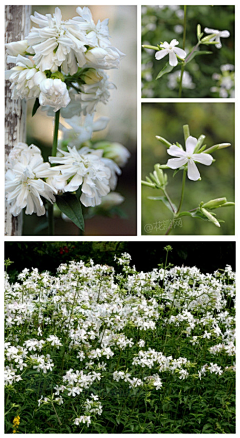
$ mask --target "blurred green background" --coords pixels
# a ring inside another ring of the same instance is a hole
[[[154,104],[146,103],[142,104],[142,180],[146,178],[153,169],[155,163],[166,164],[170,157],[167,153],[167,148],[155,138],[156,135],[166,138],[171,144],[178,142],[185,147],[182,126],[188,124],[190,129],[190,135],[197,138],[202,134],[206,136],[205,141],[208,147],[221,143],[231,143],[232,146],[215,152],[211,155],[217,160],[210,166],[197,165],[201,175],[202,181],[192,181],[186,178],[185,195],[181,211],[189,210],[198,206],[201,201],[206,202],[214,198],[226,197],[228,201],[234,201],[234,132],[235,108],[233,103],[222,103],[170,103]],[[219,219],[225,221],[219,228],[209,222],[189,217],[182,217],[182,225],[172,230],[171,234],[182,235],[234,235],[235,231],[234,224],[235,211],[233,206],[215,210]],[[148,196],[163,196],[163,191],[142,186],[142,234],[164,234],[164,231],[152,231],[148,233],[146,225],[166,220],[171,219],[171,212],[159,201],[148,200]],[[167,169],[168,181],[167,191],[174,203],[178,205],[180,199],[182,180],[182,170],[173,177],[174,170]]]
[[[136,154],[137,107],[136,53],[136,6],[118,6],[113,5],[99,6],[89,6],[95,23],[109,17],[109,31],[111,45],[116,47],[126,55],[121,62],[119,68],[106,71],[110,81],[116,85],[117,89],[111,90],[111,97],[107,105],[99,103],[94,120],[103,116],[111,118],[107,128],[93,134],[93,142],[104,140],[121,143],[130,151],[131,156],[118,179],[118,184],[115,191],[119,192],[125,199],[124,203],[119,206],[121,210],[121,218],[116,214],[112,217],[96,216],[85,221],[85,236],[95,236],[136,235],[137,231],[136,224]],[[34,100],[29,100],[28,105],[27,130],[27,144],[32,143],[40,147],[45,158],[51,154],[53,135],[53,118],[46,115],[46,112],[39,109],[34,117],[31,116]],[[46,217],[28,216],[24,214],[23,235],[47,235]],[[55,211],[55,235],[79,235],[79,229],[71,222],[62,219],[60,211]],[[76,9],[78,5],[60,6],[63,20],[77,16]],[[32,7],[32,14],[36,11],[42,14],[54,14],[56,6],[36,5]]]
[[[222,48],[218,49],[212,45],[200,45],[200,51],[212,51],[212,55],[202,55],[195,58],[188,64],[185,70],[190,74],[192,81],[191,83],[193,88],[183,88],[182,97],[219,97],[217,94],[210,91],[212,87],[216,86],[216,81],[212,76],[216,73],[221,74],[221,65],[234,64],[234,33],[235,7],[231,5],[224,6],[220,5],[203,5],[195,6],[187,5],[186,51],[188,54],[197,42],[197,36],[196,34],[197,24],[200,24],[203,32],[205,27],[220,30],[228,30],[231,36],[227,38],[222,38]],[[183,6],[151,6],[142,6],[142,44],[155,46],[161,42],[167,41],[168,43],[175,38],[180,42],[178,47],[182,48],[183,38]],[[155,79],[159,72],[165,65],[167,61],[167,56],[160,61],[155,60],[155,50],[142,49],[142,97],[178,97],[178,87],[170,90],[168,76],[178,70],[180,71],[180,67],[174,68],[170,74],[167,74],[158,80]]]
[[[228,263],[235,272],[235,242],[230,242],[226,241],[220,242],[198,242],[194,241],[182,242],[164,242],[130,241],[102,242],[5,242],[5,259],[9,259],[13,262],[7,269],[11,282],[17,281],[18,274],[25,268],[38,268],[40,272],[48,270],[52,275],[56,274],[56,270],[61,263],[66,263],[72,260],[78,261],[82,260],[87,264],[92,258],[94,263],[107,264],[114,267],[117,272],[121,272],[122,268],[115,261],[115,256],[120,257],[123,252],[128,252],[132,258],[130,265],[135,266],[137,271],[147,272],[158,267],[158,264],[165,263],[166,255],[165,246],[169,244],[172,246],[172,251],[168,255],[168,262],[178,266],[197,266],[204,273],[212,273],[218,269],[224,269]]]

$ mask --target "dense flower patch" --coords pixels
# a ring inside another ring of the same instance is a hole
[[[5,308],[6,333],[5,338],[6,432],[33,433],[234,433],[235,397],[235,276],[230,266],[210,274],[203,274],[195,267],[160,267],[148,272],[138,272],[130,266],[131,257],[125,253],[117,260],[122,267],[122,274],[116,274],[112,266],[72,261],[68,264],[61,264],[56,275],[25,269],[19,275],[19,282],[11,285],[6,277]]]

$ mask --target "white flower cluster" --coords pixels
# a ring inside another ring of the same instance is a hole
[[[50,167],[49,163],[44,162],[40,149],[33,145],[29,146],[23,143],[18,143],[11,151],[7,163],[6,182],[5,186],[6,194],[6,199],[10,207],[11,214],[15,216],[19,215],[22,209],[26,208],[26,214],[30,214],[35,213],[40,216],[45,214],[45,208],[42,197],[52,203],[55,202],[55,195],[65,192],[75,192],[80,186],[82,191],[80,201],[85,207],[101,205],[102,200],[110,191],[115,189],[117,184],[117,177],[121,172],[120,168],[114,160],[109,158],[105,158],[103,149],[91,149],[87,147],[82,147],[78,151],[74,145],[72,148],[68,146],[68,152],[59,149],[60,156],[54,157],[49,157],[50,163],[58,163],[60,166]],[[123,198],[119,199],[113,199],[109,201],[110,205],[122,202]],[[123,151],[123,155],[127,155],[125,147],[120,145]],[[117,157],[117,161],[121,160],[121,151]],[[113,143],[113,155],[115,147]]]
[[[123,266],[123,272],[116,275],[114,268],[104,265],[95,265],[92,260],[87,266],[81,261],[60,265],[54,277],[47,272],[39,273],[37,269],[30,271],[26,269],[19,275],[17,283],[10,285],[6,277],[5,308],[6,334],[5,355],[5,386],[22,384],[27,369],[34,369],[38,373],[53,376],[54,390],[48,388],[36,402],[42,410],[47,403],[57,403],[60,409],[62,403],[70,397],[74,397],[76,409],[72,422],[77,426],[81,424],[89,426],[93,417],[102,414],[104,403],[99,391],[109,385],[126,386],[128,391],[157,391],[166,388],[166,377],[180,382],[186,379],[193,384],[199,379],[208,379],[213,374],[222,378],[226,372],[231,373],[235,370],[234,356],[235,350],[234,310],[235,300],[235,274],[228,265],[224,271],[217,271],[213,274],[202,274],[197,268],[180,267],[176,266],[170,269],[155,269],[150,272],[138,273],[133,268],[127,276],[125,268],[130,269],[131,256],[125,252],[118,259],[118,263]],[[59,372],[60,353],[64,350],[68,357],[64,371]],[[158,285],[164,281],[164,289]],[[198,341],[199,347],[194,347]]]
[[[77,107],[73,105],[70,111],[77,110],[78,115],[81,111],[85,114],[95,111],[98,102],[106,103],[110,96],[109,89],[115,87],[108,80],[104,70],[118,68],[120,61],[124,55],[121,51],[112,46],[109,39],[108,20],[100,21],[95,25],[89,8],[85,7],[76,9],[78,16],[66,21],[62,20],[61,10],[57,7],[52,17],[49,13],[45,16],[36,12],[31,17],[32,22],[39,27],[32,27],[25,40],[10,43],[6,45],[8,55],[7,62],[16,64],[13,68],[6,72],[6,77],[11,81],[12,98],[38,98],[41,106],[50,106],[54,112],[66,107],[77,99]],[[71,94],[69,90],[77,90],[77,93]],[[81,75],[81,81],[77,81]],[[74,74],[74,79],[70,79]]]

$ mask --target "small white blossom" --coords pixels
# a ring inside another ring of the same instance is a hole
[[[206,27],[204,30],[205,33],[212,34],[216,34],[209,40],[211,41],[215,41],[218,43],[214,45],[218,48],[221,48],[222,46],[220,39],[221,38],[228,38],[230,36],[230,32],[228,30],[220,31],[215,29],[211,29]]]
[[[175,39],[173,39],[170,43],[170,44],[165,41],[164,43],[159,46],[163,48],[163,49],[155,53],[155,57],[158,61],[159,60],[168,55],[169,55],[169,64],[174,67],[178,64],[178,60],[177,57],[181,58],[179,59],[183,59],[185,58],[187,54],[184,50],[177,47],[176,46],[180,43]]]
[[[47,105],[53,107],[55,112],[62,108],[67,106],[69,104],[70,100],[69,94],[65,83],[59,79],[46,79],[40,83],[40,88],[39,103],[43,106]]]
[[[186,141],[186,151],[175,145],[170,146],[167,150],[168,155],[178,157],[173,159],[168,159],[167,166],[173,169],[179,168],[187,164],[188,178],[194,181],[196,181],[200,178],[200,174],[195,163],[196,162],[203,164],[208,166],[212,164],[213,158],[210,154],[202,153],[193,153],[197,143],[197,139],[191,136],[189,136]]]

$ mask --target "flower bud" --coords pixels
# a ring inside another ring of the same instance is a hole
[[[155,171],[154,174],[156,173],[158,179],[160,183],[160,185],[164,185],[164,175],[162,170],[159,166],[159,164],[155,164],[154,167]]]
[[[204,208],[202,206],[200,209],[203,214],[208,218],[208,220],[218,227],[220,227],[220,225],[216,218],[209,212]]]
[[[157,141],[158,140],[163,144],[168,147],[172,146],[172,144],[167,141],[167,140],[162,137],[158,136],[156,136]]]
[[[85,83],[89,85],[100,82],[102,80],[103,76],[98,72],[94,69],[88,69],[81,77],[84,81]]]
[[[220,207],[227,202],[227,200],[224,196],[224,198],[219,198],[212,200],[208,201],[208,202],[203,204],[202,206],[205,208],[214,209]]]

